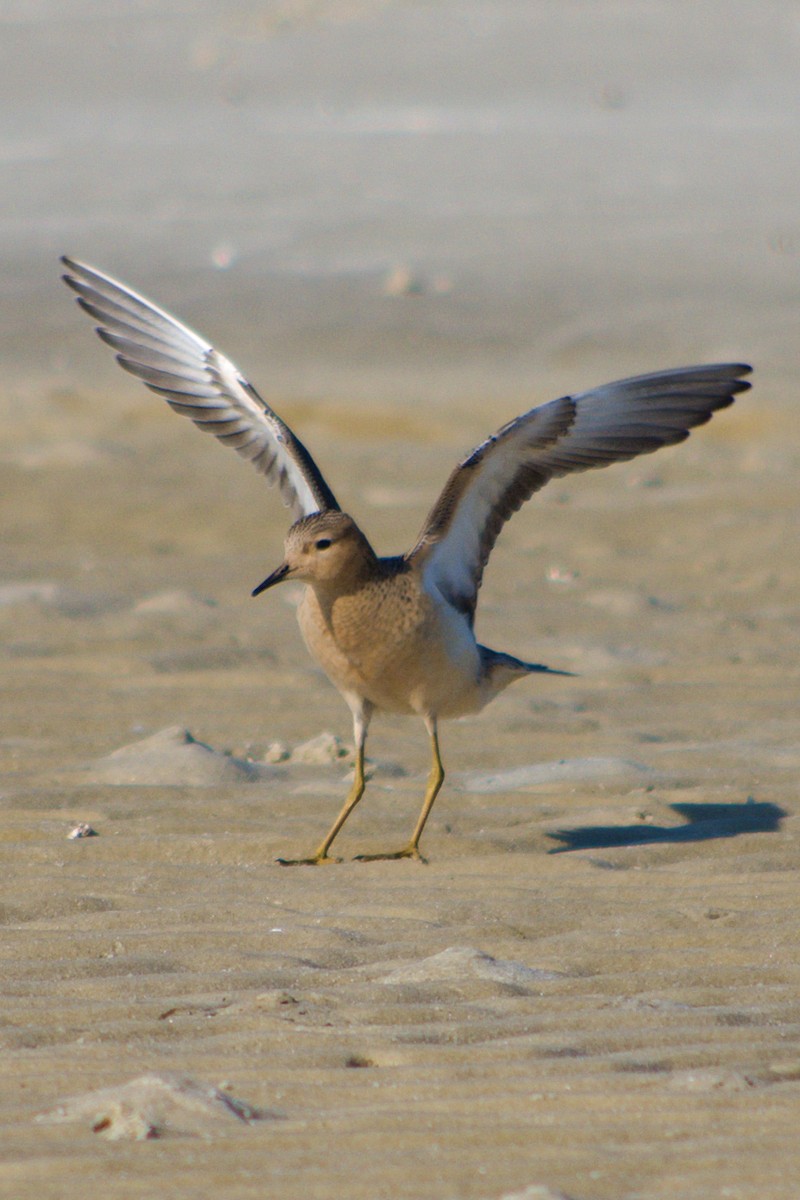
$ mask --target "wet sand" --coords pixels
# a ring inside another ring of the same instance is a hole
[[[12,1197],[374,1197],[498,1200],[537,1185],[579,1200],[788,1199],[797,1195],[800,1080],[796,779],[798,772],[798,432],[789,279],[796,269],[778,120],[789,95],[789,7],[740,5],[705,78],[686,45],[717,46],[712,26],[679,33],[668,18],[635,3],[616,16],[536,6],[538,25],[517,6],[447,5],[447,28],[429,6],[366,4],[295,13],[279,34],[232,4],[227,42],[202,4],[157,19],[140,7],[131,52],[162,81],[175,38],[188,45],[169,106],[219,70],[238,142],[262,182],[245,85],[276,52],[308,73],[331,46],[364,66],[363,47],[384,46],[399,87],[397,29],[426,32],[408,98],[437,78],[454,114],[472,112],[452,64],[480,32],[491,68],[476,94],[492,98],[504,29],[526,28],[531,64],[592,62],[592,37],[616,51],[602,105],[592,76],[585,120],[631,117],[626,135],[644,156],[630,178],[618,243],[609,243],[611,178],[596,167],[578,212],[563,201],[586,146],[577,132],[525,211],[529,178],[502,174],[496,196],[463,185],[472,217],[484,193],[492,236],[473,245],[469,219],[451,221],[434,181],[443,154],[456,178],[463,128],[428,146],[407,194],[436,197],[411,220],[398,199],[384,214],[330,210],[324,237],[312,218],[324,164],[295,147],[297,179],[315,167],[281,265],[255,234],[257,200],[232,179],[204,201],[186,184],[183,217],[164,212],[145,229],[133,201],[138,159],[79,215],[78,197],[64,188],[61,225],[31,211],[25,239],[4,230],[23,302],[4,322],[3,565],[0,579],[3,920],[0,1021],[0,1193]],[[76,252],[124,276],[220,341],[309,445],[339,495],[383,552],[407,548],[453,461],[493,428],[534,402],[639,370],[727,356],[755,360],[754,390],[679,447],[627,465],[555,482],[508,525],[483,583],[478,632],[485,643],[578,674],[518,684],[479,717],[446,724],[441,739],[448,777],[422,842],[429,863],[353,863],[352,854],[400,845],[418,814],[428,760],[421,723],[377,719],[368,744],[374,778],[336,846],[348,861],[323,869],[281,869],[273,859],[316,846],[347,790],[348,754],[295,752],[325,730],[349,742],[349,713],[302,648],[291,589],[251,601],[248,591],[279,561],[285,514],[258,476],[111,366],[55,277],[54,250]],[[687,208],[677,152],[647,105],[680,97],[684,77],[728,103],[695,110],[695,153],[703,141],[721,160]],[[87,19],[8,22],[11,40],[62,38],[92,78],[89,50],[106,25]],[[720,140],[743,146],[740,191],[730,197]],[[572,113],[567,71],[531,85]],[[675,79],[643,85],[667,33]],[[226,225],[240,257],[225,270],[208,260]],[[367,163],[387,149],[362,128],[346,144]],[[71,177],[57,151],[39,161],[39,183]],[[79,107],[75,80],[65,66],[52,83]],[[751,51],[731,83],[725,55],[746,43]],[[644,148],[655,137],[666,163],[652,175]],[[222,66],[197,56],[218,37]],[[358,110],[387,115],[373,89]],[[406,263],[422,289],[404,285],[394,260]],[[86,155],[117,146],[109,128]],[[498,159],[513,160],[513,144],[499,138]],[[520,88],[525,53],[508,68]],[[82,823],[97,836],[68,837]]]

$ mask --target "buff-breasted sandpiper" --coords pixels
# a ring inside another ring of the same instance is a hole
[[[444,778],[437,731],[439,719],[478,712],[510,683],[532,673],[567,674],[480,646],[472,631],[478,592],[489,555],[506,520],[552,478],[629,459],[678,442],[749,387],[747,365],[732,363],[687,367],[622,380],[535,407],[500,428],[456,466],[432,508],[411,551],[400,557],[378,557],[353,519],[339,505],[308,451],[229,359],[177,319],[111,277],[65,257],[67,284],[77,293],[80,306],[99,323],[98,335],[116,351],[120,365],[166,399],[172,408],[235,449],[277,486],[294,519],[285,541],[285,561],[252,592],[256,595],[286,579],[306,584],[297,615],[308,649],[347,702],[353,718],[356,757],[353,783],[341,811],[317,850],[306,858],[277,860],[286,865],[332,863],[331,845],[365,790],[364,751],[369,722],[376,711],[420,716],[431,740],[432,764],[421,811],[409,843],[399,850],[362,859],[420,858],[419,840]]]

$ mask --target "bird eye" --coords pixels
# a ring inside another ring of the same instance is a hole
[[[330,547],[332,543],[330,538],[319,538],[315,543],[315,548],[318,550],[324,550]]]

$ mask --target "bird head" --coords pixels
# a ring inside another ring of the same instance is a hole
[[[295,579],[323,589],[330,584],[341,586],[358,579],[376,558],[366,538],[350,516],[337,510],[328,510],[302,518],[291,527],[285,540],[285,555],[283,563],[252,592],[253,597],[285,579]]]

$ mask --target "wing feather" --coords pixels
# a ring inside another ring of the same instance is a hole
[[[79,306],[99,324],[98,336],[115,351],[120,366],[143,381],[152,391],[164,397],[175,411],[190,418],[201,430],[214,434],[224,444],[230,445],[272,483],[276,483],[295,520],[316,512],[339,508],[333,494],[306,448],[231,362],[195,332],[123,284],[89,266],[65,257],[62,261],[69,271],[63,279],[77,295]]]
[[[752,369],[742,363],[690,367],[623,380],[539,406],[503,426],[455,468],[428,516],[417,542],[407,558],[421,566],[427,586],[440,592],[472,620],[485,565],[503,525],[520,506],[552,478],[629,459],[684,440],[692,429],[708,421],[715,411],[731,404],[735,396],[751,386],[742,377]]]

